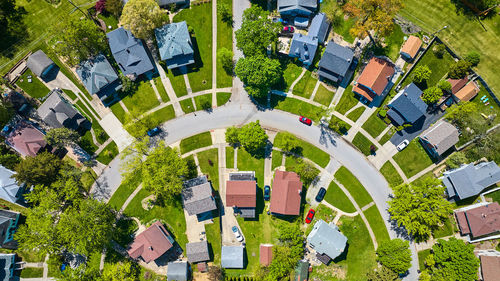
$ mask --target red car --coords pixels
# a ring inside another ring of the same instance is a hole
[[[309,126],[311,126],[312,122],[310,119],[303,116],[300,116],[299,121]]]
[[[310,209],[305,220],[306,223],[309,224],[311,223],[313,218],[314,218],[315,212],[313,209]]]
[[[282,30],[282,33],[294,33],[294,27],[292,26],[284,26]]]

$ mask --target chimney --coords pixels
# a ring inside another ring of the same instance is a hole
[[[149,250],[153,251],[153,247],[151,246],[149,246]]]

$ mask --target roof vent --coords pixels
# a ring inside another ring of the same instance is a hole
[[[153,251],[153,247],[151,246],[149,246],[149,250]]]

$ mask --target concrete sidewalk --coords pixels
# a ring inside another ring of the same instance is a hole
[[[122,124],[112,112],[110,112],[101,119],[99,123],[106,132],[110,137],[116,144],[120,152],[130,145],[135,139],[124,129]]]

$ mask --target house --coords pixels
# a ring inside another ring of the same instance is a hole
[[[412,124],[416,122],[422,118],[425,118],[425,114],[427,109],[427,104],[421,99],[422,91],[413,83],[411,83],[398,93],[394,97],[388,104],[387,106],[389,109],[387,113],[388,118],[392,120],[396,125],[400,126],[406,123]]]
[[[299,261],[296,267],[295,268],[294,281],[308,281],[309,265],[310,267],[309,262],[300,260],[302,261]]]
[[[318,45],[318,40],[315,38],[308,35],[304,35],[300,33],[294,33],[292,39],[289,51],[289,56],[292,57],[298,58],[303,64],[307,66],[311,65],[314,59]]]
[[[260,244],[260,264],[263,266],[269,266],[272,260],[273,256],[273,245],[271,244]]]
[[[141,258],[144,262],[148,263],[157,259],[168,251],[172,248],[175,242],[171,235],[166,229],[161,222],[157,221],[154,223],[144,231],[137,235],[132,243],[127,250],[128,253],[131,258],[136,259]]]
[[[281,171],[277,170],[273,182],[271,198],[270,203],[270,212],[275,215],[292,216],[299,215],[300,211],[301,199],[302,183],[299,176],[295,172],[291,172]]]
[[[17,243],[13,240],[15,232],[17,228],[20,216],[20,213],[12,211],[5,210],[1,209],[0,212],[0,248],[6,248],[13,249],[17,248]]]
[[[485,189],[499,182],[500,182],[500,167],[495,162],[491,161],[492,162],[483,162],[476,165],[470,163],[453,170],[445,171],[442,178],[443,183],[446,187],[449,198],[453,198],[458,201],[480,194]]]
[[[314,249],[317,253],[317,254],[328,257],[324,262],[321,258],[320,260],[326,264],[332,259],[334,259],[343,253],[346,247],[347,242],[347,238],[341,233],[336,225],[332,223],[328,224],[323,220],[318,220],[315,224],[313,228],[307,237],[307,241],[310,247]]]
[[[453,94],[455,100],[464,102],[469,101],[475,97],[479,92],[480,90],[476,82],[472,81],[460,89],[460,90]]]
[[[39,129],[35,128],[32,124],[25,121],[19,121],[14,128],[6,137],[6,143],[15,150],[22,156],[25,157],[29,156],[34,157],[39,153],[46,150],[52,150],[45,140],[44,135]]]
[[[407,60],[410,61],[416,58],[417,55],[422,45],[422,43],[421,39],[415,36],[411,35],[405,42],[402,46],[400,52],[401,56]]]
[[[313,18],[309,27],[308,34],[308,36],[310,36],[314,38],[317,38],[319,44],[323,44],[325,41],[328,34],[329,28],[329,23],[325,14],[323,13],[317,13]]]
[[[55,67],[55,63],[41,50],[37,50],[37,51],[30,55],[27,60],[26,64],[29,69],[31,70],[33,74],[41,78],[46,78],[47,76],[50,72],[53,67]]]
[[[158,0],[155,2],[157,2],[159,6],[163,7],[171,5],[175,5],[178,7],[180,7],[186,5],[190,3],[190,0]],[[123,3],[125,4],[130,0],[123,0]]]
[[[374,98],[383,94],[391,79],[395,72],[393,64],[383,59],[379,58],[373,57],[369,62],[355,83],[353,88],[353,92],[358,95],[363,99],[369,102],[372,102]]]
[[[184,187],[181,193],[181,195],[183,202],[184,208],[188,213],[190,215],[197,215],[198,220],[202,220],[206,217],[211,217],[211,212],[217,209],[216,203],[212,193],[212,189],[211,185],[206,176],[202,176],[197,178],[189,180],[184,182]]]
[[[244,268],[244,246],[227,246],[223,245],[221,251],[221,267],[224,268],[236,268],[240,269]]]
[[[188,281],[189,279],[189,267],[187,262],[180,261],[177,261],[173,262],[169,262],[167,265],[167,280],[170,281]]]
[[[187,25],[185,21],[181,22],[167,24],[162,27],[155,29],[155,33],[161,60],[165,61],[168,69],[172,69],[192,64],[195,62],[194,57],[194,51]]]
[[[43,103],[37,110],[37,113],[44,122],[48,125],[54,128],[60,128],[65,127],[77,131],[82,131],[90,129],[91,123],[76,110],[71,103],[68,102],[65,98],[61,96],[62,91],[58,89],[55,89],[50,92],[48,97]]]
[[[16,173],[0,165],[0,198],[7,201],[12,203],[16,203],[23,193],[24,192],[25,184],[19,185],[14,178],[11,177]]]
[[[94,95],[94,94],[98,95],[101,100],[103,100],[111,96],[117,90],[121,88],[119,77],[105,56],[100,54],[92,58],[84,61],[79,64],[76,69],[76,72],[83,84],[90,94]]]
[[[481,203],[460,209],[454,212],[462,235],[469,235],[470,242],[478,239],[487,238],[487,236],[496,235],[500,234],[500,205],[496,202],[488,204]]]
[[[134,37],[130,31],[120,27],[106,34],[111,51],[112,54],[122,73],[134,80],[139,76],[145,73],[152,72],[154,68],[153,64],[141,40]]]
[[[8,254],[0,253],[0,280],[5,281],[9,281],[14,280],[15,259],[16,254]]]
[[[278,11],[282,17],[292,17],[301,16],[308,17],[315,13],[317,9],[318,5],[318,0],[277,0],[277,7]]]
[[[210,260],[209,250],[207,241],[202,241],[198,242],[186,243],[186,253],[188,260],[190,263],[194,263],[208,261]]]
[[[446,80],[451,84],[451,92],[453,95],[455,94],[466,85],[468,81],[467,77],[465,77],[461,79],[452,79],[450,78]]]
[[[422,133],[420,134],[419,139],[423,146],[433,157],[438,158],[455,145],[459,140],[459,132],[457,128],[444,120],[440,120],[435,124],[427,129]]]
[[[320,60],[319,64],[318,73],[320,79],[324,79],[329,80],[335,83],[341,83],[346,75],[353,61],[354,55],[353,51],[346,47],[341,46],[333,41],[330,41],[327,45],[324,53]]]
[[[496,281],[500,275],[500,257],[499,255],[491,256],[483,255],[479,256],[480,260],[480,264],[481,264],[480,270],[482,278],[482,279],[479,280],[486,281]]]
[[[255,218],[256,212],[257,188],[257,184],[255,180],[254,172],[239,172],[237,173],[230,173],[229,179],[226,183],[226,206],[232,207],[235,209],[235,213],[239,213],[241,217],[246,218]]]

